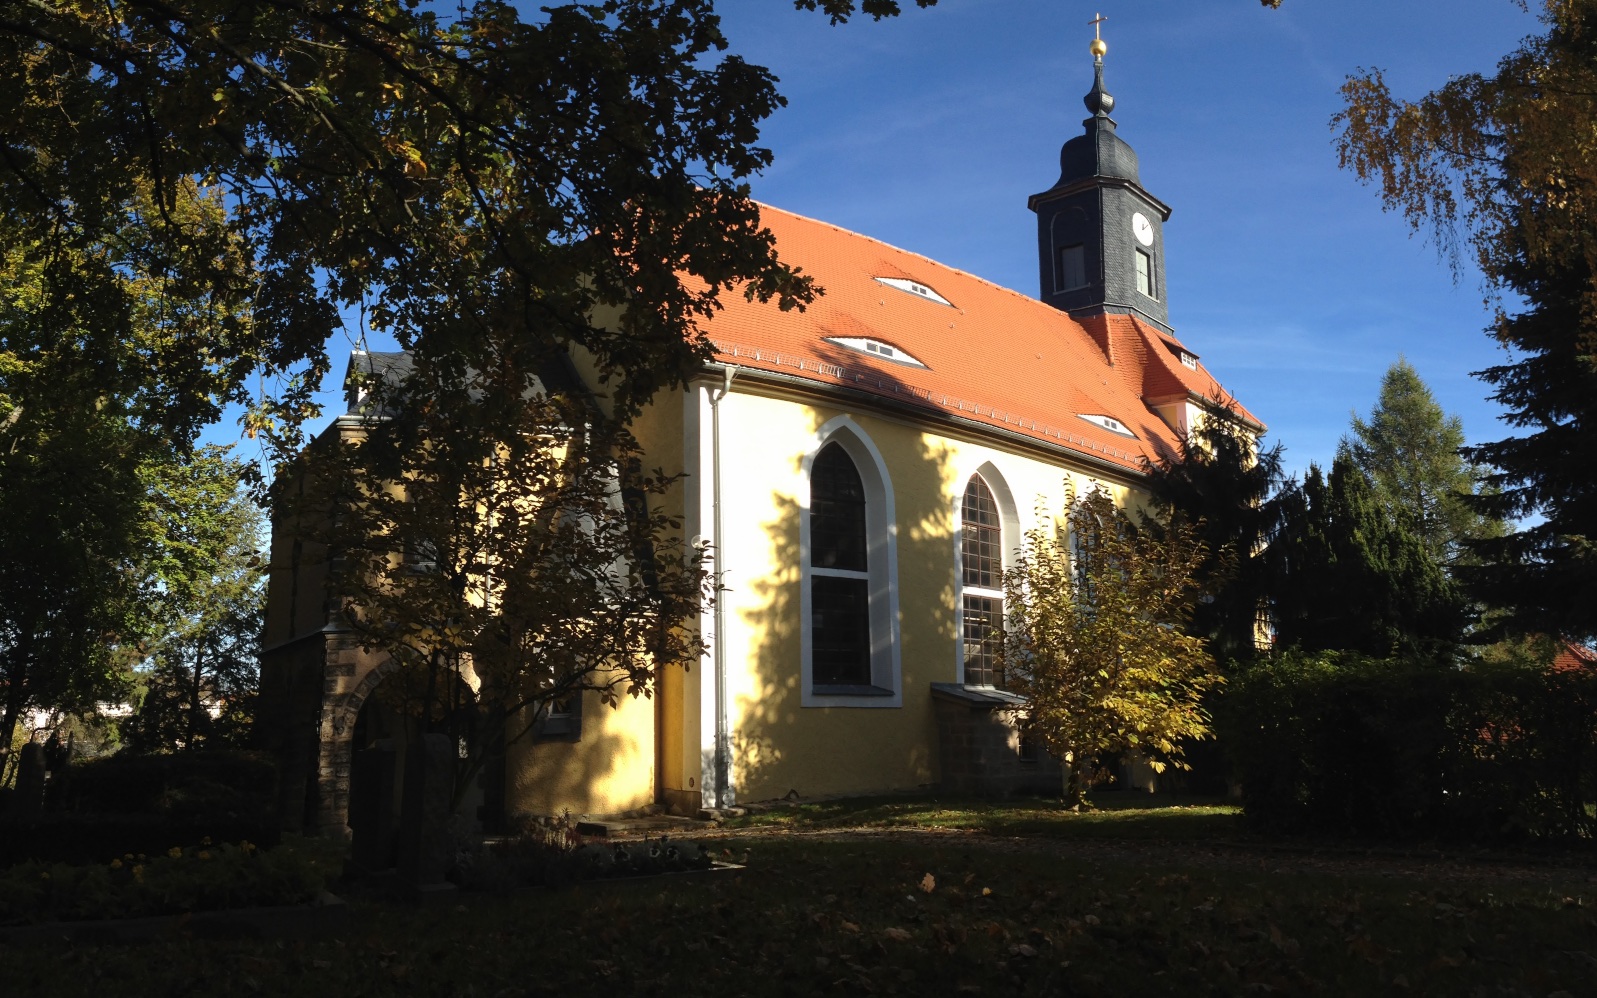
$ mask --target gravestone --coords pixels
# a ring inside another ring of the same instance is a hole
[[[413,886],[423,888],[444,883],[444,878],[454,861],[454,843],[450,832],[452,780],[456,751],[453,741],[441,733],[428,733],[406,747],[400,816],[398,865],[402,879]]]
[[[381,739],[369,748],[356,751],[353,757],[348,821],[351,832],[351,863],[365,873],[394,867],[396,837],[394,788],[397,762],[397,753],[392,739]]]
[[[15,794],[12,798],[12,807],[15,813],[28,814],[36,813],[42,808],[46,775],[46,762],[43,746],[34,742],[28,742],[20,750]]]

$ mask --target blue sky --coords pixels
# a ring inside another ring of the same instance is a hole
[[[1329,462],[1354,410],[1368,411],[1387,366],[1404,354],[1474,441],[1496,439],[1506,432],[1474,371],[1506,357],[1483,331],[1489,317],[1477,273],[1466,271],[1457,284],[1437,253],[1336,164],[1329,121],[1340,106],[1338,86],[1357,67],[1381,67],[1397,95],[1417,98],[1454,74],[1488,70],[1538,23],[1511,0],[1292,0],[1272,11],[1251,0],[952,0],[893,19],[836,26],[783,0],[721,0],[731,50],[774,71],[789,103],[768,122],[762,137],[776,161],[752,186],[757,199],[913,250],[1027,294],[1036,294],[1035,220],[1025,200],[1056,180],[1059,145],[1081,131],[1082,96],[1091,86],[1090,21],[1103,12],[1107,80],[1121,134],[1139,152],[1144,187],[1175,209],[1165,229],[1170,318],[1180,336],[1285,445],[1288,468]],[[332,343],[338,377],[348,342]],[[337,392],[327,392],[328,418],[338,410]]]

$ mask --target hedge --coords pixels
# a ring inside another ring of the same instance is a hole
[[[1592,805],[1597,803],[1597,675],[1585,671],[1559,672],[1516,666],[1454,668],[1421,661],[1383,660],[1333,653],[1314,656],[1286,653],[1236,676],[1215,715],[1241,782],[1245,815],[1255,826],[1272,831],[1499,842],[1518,840],[1590,840],[1597,831]]]

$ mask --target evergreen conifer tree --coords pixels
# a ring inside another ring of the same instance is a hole
[[[1376,656],[1440,654],[1459,641],[1468,618],[1460,590],[1431,553],[1409,517],[1386,507],[1360,469],[1344,454],[1336,459],[1328,476],[1312,464],[1302,485],[1283,496],[1283,529],[1265,553],[1271,570],[1272,617],[1278,645],[1309,650],[1346,650]]]
[[[1383,377],[1380,395],[1367,420],[1353,413],[1351,434],[1343,439],[1341,449],[1369,479],[1377,498],[1391,510],[1406,513],[1432,556],[1449,566],[1468,554],[1468,541],[1502,534],[1501,522],[1480,514],[1469,504],[1483,472],[1467,463],[1461,455],[1465,439],[1461,419],[1445,413],[1413,366],[1400,356]]]
[[[1207,640],[1211,654],[1220,664],[1249,661],[1257,652],[1260,613],[1265,608],[1272,581],[1263,554],[1280,523],[1283,477],[1281,444],[1264,450],[1252,431],[1231,414],[1219,410],[1206,415],[1182,442],[1179,455],[1149,467],[1149,486],[1159,518],[1144,518],[1143,529],[1161,533],[1165,524],[1189,524],[1208,554],[1195,574],[1209,596],[1194,607],[1188,629]]]

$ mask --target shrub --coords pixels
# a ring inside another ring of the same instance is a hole
[[[51,806],[57,809],[117,813],[213,812],[243,806],[246,801],[258,808],[272,805],[277,779],[275,762],[267,754],[238,751],[210,751],[167,755],[123,754],[74,764],[63,771],[51,788]]]
[[[1242,784],[1245,815],[1258,828],[1290,832],[1317,830],[1336,834],[1485,841],[1590,839],[1596,829],[1586,806],[1597,799],[1597,675],[1505,666],[1456,669],[1421,660],[1372,659],[1345,653],[1302,654],[1288,651],[1237,676],[1217,717]]]
[[[128,853],[107,863],[87,865],[35,862],[20,863],[0,873],[0,925],[67,920],[109,919],[309,902],[326,889],[341,869],[344,845],[325,840],[294,838],[271,850],[262,850],[248,842],[169,849],[155,854]]]
[[[173,846],[191,847],[206,839],[216,842],[251,842],[270,848],[279,840],[278,823],[272,811],[277,772],[269,756],[240,752],[203,752],[182,755],[118,756],[75,764],[63,770],[51,784],[47,810],[29,816],[13,815],[0,819],[0,855],[7,864],[21,861],[98,863],[129,853],[158,854]]]
[[[88,863],[107,862],[126,853],[161,853],[173,846],[197,846],[203,841],[239,843],[247,840],[270,849],[282,838],[275,818],[267,812],[246,815],[182,818],[149,814],[44,813],[27,816],[16,816],[0,820],[0,857],[4,857],[3,865],[29,860],[43,862]]]

